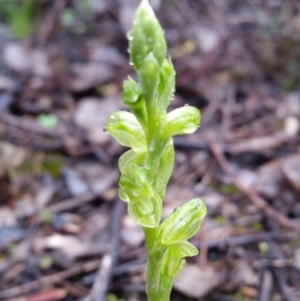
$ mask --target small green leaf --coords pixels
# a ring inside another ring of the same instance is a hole
[[[40,260],[39,265],[41,269],[46,270],[44,269],[49,269],[53,263],[53,261],[51,257],[46,255],[40,258]]]
[[[132,147],[131,146],[132,141],[138,138],[143,141],[145,141],[145,138],[143,130],[140,124],[136,118],[132,113],[124,111],[119,111],[110,115],[107,125],[107,129],[108,133],[114,137],[120,144],[128,147]]]
[[[38,117],[38,122],[42,127],[50,129],[53,129],[57,127],[59,121],[57,115],[53,114],[40,114]]]
[[[203,200],[199,198],[195,198],[178,208],[171,214],[161,223],[159,231],[158,238],[163,245],[169,245],[175,242],[179,241],[186,240],[195,235],[204,219],[206,212],[206,208]]]

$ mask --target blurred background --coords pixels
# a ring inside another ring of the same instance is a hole
[[[129,64],[126,34],[130,28],[139,0],[0,0],[0,300],[29,301],[74,300],[109,301],[126,300],[135,301],[146,300],[144,268],[146,257],[142,230],[128,218],[124,204],[117,197],[118,178],[117,159],[126,150],[103,132],[109,113],[125,108],[121,101],[122,81],[129,75],[134,76],[133,68]],[[175,138],[176,155],[174,172],[168,187],[165,203],[166,215],[192,197],[203,196],[208,208],[208,215],[200,231],[191,241],[200,249],[199,256],[187,260],[187,264],[175,280],[172,300],[236,301],[240,300],[279,301],[300,300],[300,137],[299,133],[300,99],[300,2],[296,0],[152,0],[152,4],[163,27],[177,74],[176,95],[169,109],[191,104],[202,111],[201,127],[195,134]]]

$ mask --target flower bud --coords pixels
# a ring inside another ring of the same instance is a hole
[[[173,140],[174,139],[170,138],[163,150],[159,163],[159,166],[157,172],[155,185],[157,193],[158,193],[163,200],[164,197],[167,184],[171,176],[173,170],[174,164],[174,149]]]
[[[198,252],[197,248],[193,246],[193,245],[186,241],[178,241],[174,243],[173,243],[167,247],[167,249],[164,254],[161,266],[161,274],[166,275],[169,277],[173,277],[180,271],[183,266],[185,262],[184,258],[194,256],[198,254]]]
[[[171,248],[168,247],[163,256],[162,262],[161,263],[160,274],[164,276],[173,277],[179,272],[185,263],[185,260],[174,255]]]
[[[180,135],[189,134],[195,132],[199,126],[200,118],[200,112],[196,107],[185,106],[174,110],[167,114],[164,124],[162,132],[162,136],[165,138],[170,137],[176,135]]]
[[[138,224],[143,227],[153,228],[157,228],[159,224],[161,218],[162,212],[162,201],[158,195],[154,190],[149,198],[140,198],[139,200],[129,201],[128,206],[128,212],[131,218]]]
[[[130,150],[121,155],[121,156],[118,161],[118,166],[120,170],[121,173],[124,173],[125,171],[131,164],[142,165],[143,162],[145,157],[146,151],[146,150],[143,152],[136,152],[132,150]]]
[[[163,245],[169,245],[173,243],[178,241],[182,241],[186,240],[195,235],[199,228],[202,223],[206,213],[206,208],[203,200],[199,198],[195,198],[178,208],[171,214],[161,223],[158,235],[158,239],[160,240]]]
[[[148,1],[149,0],[143,0],[137,10],[135,14],[132,31],[128,35],[130,49],[130,53],[131,59],[137,71],[143,66],[143,62],[148,53],[153,52],[154,55],[160,66],[166,56],[166,42],[164,36],[163,31]]]
[[[119,185],[127,196],[130,202],[135,202],[136,200],[138,201],[141,199],[147,199],[151,196],[152,192],[151,186],[150,185],[142,168],[133,163],[129,166],[128,167],[123,174],[121,174]]]
[[[130,76],[128,79],[123,82],[123,89],[122,98],[124,102],[132,111],[140,123],[144,128],[146,128],[147,122],[147,114],[145,102],[143,98],[143,94],[140,85],[134,81]]]
[[[143,63],[143,64],[138,71],[138,73],[140,80],[144,98],[146,102],[149,102],[154,101],[157,92],[157,88],[159,80],[160,68],[159,64],[156,58],[154,57],[153,52],[150,52],[146,57]]]
[[[128,77],[128,80],[124,80],[123,85],[123,89],[122,98],[125,104],[127,104],[127,105],[135,102],[138,101],[139,98],[142,93],[141,89],[139,84],[134,81],[131,77]]]
[[[125,111],[119,111],[110,115],[107,125],[107,129],[108,133],[114,137],[120,144],[129,147],[131,147],[132,142],[138,138],[138,139],[145,142],[145,136],[142,128],[140,124],[136,118],[133,114]]]
[[[158,100],[157,104],[159,109],[157,110],[160,112],[165,112],[173,96],[175,87],[175,71],[172,63],[170,59],[164,59],[162,67],[160,73],[160,80],[158,88]]]

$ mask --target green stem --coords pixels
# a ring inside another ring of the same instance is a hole
[[[155,228],[149,228],[143,227],[144,235],[145,235],[146,243],[147,252],[149,253],[153,247],[155,241],[157,236],[157,229]]]
[[[163,256],[164,252],[164,249],[160,247],[154,247],[148,254],[148,259],[146,269],[146,290],[147,296],[149,301],[168,301],[166,300],[161,299],[160,294],[160,269]]]
[[[148,258],[146,270],[146,290],[147,296],[149,301],[170,301],[170,294],[172,289],[172,285],[173,277],[169,277],[161,274],[161,266],[164,254],[166,248],[156,244],[148,254]]]

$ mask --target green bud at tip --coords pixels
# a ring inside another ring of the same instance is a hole
[[[158,21],[152,8],[147,0],[143,0],[137,10],[134,18],[132,31],[128,35],[130,50],[130,56],[135,68],[138,70],[143,66],[143,63],[148,53],[153,52],[154,56],[158,62],[160,66],[166,56],[167,49],[163,31]]]

